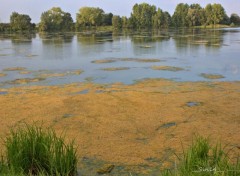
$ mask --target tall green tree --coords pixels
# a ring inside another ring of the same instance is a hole
[[[226,16],[227,16],[224,9],[221,4],[209,4],[205,7],[206,19],[207,24],[216,26],[215,25],[220,23],[224,18]]]
[[[178,4],[172,17],[173,26],[178,27],[184,27],[188,26],[188,22],[187,18],[189,6],[188,4],[181,3],[179,4]]]
[[[42,31],[56,31],[67,30],[71,30],[73,27],[73,20],[70,13],[65,12],[61,10],[62,9],[58,7],[54,7],[49,10],[45,12],[43,12],[41,16],[41,20],[39,24],[39,30]]]
[[[105,13],[104,15],[103,13],[102,20],[102,24],[100,25],[107,26],[111,26],[112,25],[112,21],[113,15],[112,13]]]
[[[156,13],[156,6],[147,4],[148,3],[144,3],[140,4],[135,4],[133,7],[131,15],[131,20],[133,20],[132,24],[133,22],[135,26],[135,27],[139,28],[143,28],[152,27],[152,18]]]
[[[172,21],[171,16],[166,10],[164,13],[163,11],[163,19],[162,26],[163,28],[167,28],[171,25]]]
[[[201,25],[201,13],[202,7],[198,4],[191,4],[193,5],[189,5],[191,6],[189,7],[187,16],[188,24],[190,27],[193,26],[197,26]]]
[[[102,9],[93,7],[82,7],[81,9],[80,7],[78,14],[77,12],[76,22],[76,26],[77,28],[89,26],[89,27],[94,26],[98,26],[102,24],[102,20],[104,13],[104,11]]]
[[[163,20],[164,16],[163,12],[159,7],[157,11],[152,17],[152,27],[156,29],[159,29],[162,25],[163,27],[163,23],[164,21]]]
[[[128,18],[125,16],[123,16],[122,19],[122,28],[128,28],[129,27],[129,23],[128,25],[129,21]]]
[[[230,23],[233,23],[235,25],[240,25],[240,18],[238,14],[234,13],[232,15],[231,13],[230,19]]]
[[[121,20],[120,16],[118,16],[114,15],[112,18],[112,25],[114,29],[118,29],[122,28],[122,18]]]
[[[10,26],[13,31],[20,31],[31,30],[33,26],[31,22],[31,18],[28,16],[30,15],[20,14],[16,12],[13,12],[10,17]]]

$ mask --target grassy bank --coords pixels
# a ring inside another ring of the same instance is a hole
[[[26,124],[23,128],[12,129],[9,136],[4,141],[6,152],[0,161],[0,175],[7,176],[13,176],[17,175],[19,176],[32,175],[43,176],[50,175],[73,176],[77,175],[77,160],[76,151],[73,142],[65,145],[64,138],[56,136],[55,131],[47,129],[46,130],[41,127],[35,125],[31,126]],[[230,159],[229,153],[225,151],[221,144],[211,145],[208,139],[200,136],[196,136],[191,145],[186,151],[184,148],[181,156],[177,156],[178,160],[174,169],[166,169],[160,172],[159,175],[164,176],[240,176],[240,163],[238,155],[234,160]]]
[[[162,176],[240,176],[240,163],[238,155],[235,159],[230,158],[228,152],[223,149],[221,143],[214,145],[210,145],[209,140],[198,135],[194,140],[192,144],[187,150],[183,150],[183,155],[179,157],[178,155],[179,162],[176,164],[175,169],[171,170],[163,170]]]
[[[24,127],[20,127],[16,129],[12,129],[9,135],[4,142],[5,148],[5,152],[6,151],[1,160],[0,167],[0,175],[7,175],[5,176],[14,175],[60,175],[73,176],[77,174],[77,161],[76,150],[73,143],[65,144],[63,137],[57,137],[55,132],[53,130],[47,129],[46,130],[41,127],[33,125],[34,126],[26,125]]]

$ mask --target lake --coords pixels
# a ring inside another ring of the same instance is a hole
[[[33,85],[54,85],[78,82],[110,83],[121,82],[125,84],[131,84],[139,80],[150,78],[162,78],[177,81],[240,81],[240,28],[226,28],[224,29],[213,29],[167,30],[151,32],[93,32],[67,33],[47,33],[25,34],[0,34],[0,87],[7,87],[22,85],[22,84]]]

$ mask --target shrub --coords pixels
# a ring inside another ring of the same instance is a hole
[[[7,167],[9,173],[16,173],[19,175],[56,175],[73,176],[77,174],[77,161],[76,150],[73,141],[68,144],[64,143],[64,137],[58,137],[54,131],[49,129],[45,130],[44,131],[42,127],[26,125],[24,127],[20,127],[16,129],[12,129],[10,135],[6,139],[5,143],[6,151],[6,166],[3,165],[3,168]],[[7,169],[2,169],[3,171]]]

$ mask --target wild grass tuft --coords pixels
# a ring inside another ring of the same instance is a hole
[[[161,175],[164,176],[239,176],[240,174],[240,163],[238,159],[236,162],[232,162],[229,157],[227,153],[223,150],[221,143],[217,143],[215,146],[210,145],[209,140],[200,136],[196,136],[196,137],[193,141],[191,146],[185,151],[183,149],[183,156],[181,157],[177,157],[179,158],[179,162],[177,168],[175,168],[174,172],[172,172],[168,170],[164,170]]]
[[[45,130],[41,127],[35,125],[31,126],[26,124],[24,127],[20,127],[16,129],[12,129],[9,136],[5,139],[6,155],[6,161],[2,161],[2,163],[6,163],[0,165],[4,169],[1,169],[0,173],[11,173],[19,175],[60,175],[73,176],[77,174],[77,161],[76,150],[73,141],[71,143],[67,144],[64,143],[64,137],[57,137],[56,133],[52,130],[48,129]]]

